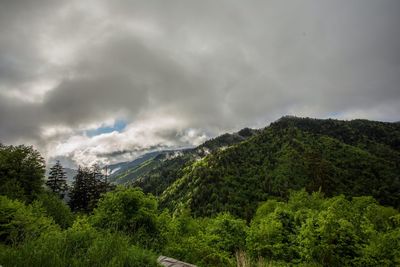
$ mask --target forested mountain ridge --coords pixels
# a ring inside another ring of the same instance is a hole
[[[209,140],[195,148],[183,150],[181,150],[179,154],[174,157],[166,158],[162,157],[160,160],[160,155],[155,158],[160,164],[154,168],[145,173],[132,183],[135,186],[141,187],[145,192],[154,194],[155,195],[159,195],[176,180],[183,175],[183,170],[187,167],[191,166],[195,161],[203,158],[209,154],[244,141],[258,134],[261,131],[249,128],[245,128],[236,133],[230,134],[227,133]]]
[[[161,207],[167,207],[172,210],[189,208],[195,216],[209,216],[225,210],[243,218],[251,218],[259,202],[272,198],[286,198],[291,190],[305,188],[309,191],[316,191],[320,190],[328,196],[343,194],[350,196],[372,195],[382,204],[400,208],[400,171],[399,167],[400,155],[399,147],[400,133],[398,123],[385,123],[362,120],[347,121],[331,120],[321,120],[305,118],[283,117],[252,137],[223,149],[218,149],[203,158],[174,171],[178,178],[170,184],[165,186],[160,198]],[[165,183],[161,175],[150,184]],[[142,181],[141,186],[146,189],[146,180]]]
[[[270,125],[270,126],[283,128],[291,125],[300,129],[318,134],[322,134],[329,135],[349,144],[356,144],[363,141],[369,140],[385,144],[396,150],[400,150],[400,122],[383,122],[358,119],[347,121],[331,119],[325,119],[327,120],[320,119],[302,118],[289,116],[285,116]]]
[[[132,161],[119,163],[114,164],[107,167],[110,172],[109,177],[109,181],[115,184],[120,184],[129,183],[135,181],[139,177],[149,172],[153,169],[157,168],[163,161],[169,158],[172,158],[179,154],[183,153],[184,149],[179,149],[175,150],[171,150],[157,151],[147,153],[139,157]]]
[[[213,151],[222,147],[231,145],[243,141],[247,138],[255,134],[258,130],[246,128],[237,133],[229,134],[225,134],[213,139],[208,140],[203,144],[194,148],[185,148],[170,150],[153,151],[145,154],[131,161],[117,163],[107,166],[109,174],[108,178],[111,183],[116,184],[136,184],[136,180],[145,177],[144,180],[151,176],[159,176],[161,172],[164,172],[172,167],[180,166],[176,169],[179,169],[186,163],[202,157]]]
[[[202,266],[400,266],[400,217],[399,210],[398,125],[364,121],[350,122],[288,118],[284,118],[260,131],[244,129],[237,134],[220,136],[194,149],[189,149],[172,157],[161,159],[166,155],[146,155],[159,161],[169,169],[154,168],[155,174],[148,185],[161,183],[152,190],[165,188],[157,198],[129,185],[111,186],[98,165],[78,169],[71,188],[68,206],[63,198],[66,176],[59,161],[52,167],[47,181],[44,180],[45,167],[44,160],[35,149],[25,146],[0,146],[0,264],[7,266],[157,266],[157,256],[164,255]],[[138,161],[122,164],[128,169],[137,163],[145,164],[148,159],[144,157]]]

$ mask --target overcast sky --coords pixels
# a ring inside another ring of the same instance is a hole
[[[400,112],[400,0],[359,0],[239,1],[229,0],[167,1],[95,0],[91,1],[19,0],[0,0],[0,142],[7,144],[33,144],[48,160],[61,158],[66,165],[83,164],[99,161],[105,163],[130,159],[149,150],[197,145],[212,136],[246,127],[262,127],[284,115],[290,115],[343,119],[362,118],[374,120],[398,121]]]

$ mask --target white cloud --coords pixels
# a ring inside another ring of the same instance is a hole
[[[261,127],[283,115],[290,114],[325,118],[331,114],[339,118],[362,118],[397,121],[400,113],[400,60],[398,51],[400,31],[399,1],[341,0],[328,2],[313,0],[291,3],[280,1],[124,1],[58,1],[41,0],[33,2],[0,1],[0,141],[7,143],[27,142],[37,145],[47,158],[67,156],[82,164],[99,160],[106,162],[132,157],[147,150],[169,147],[195,145],[204,141],[207,137],[249,126]],[[104,134],[92,137],[85,135],[85,131],[113,124],[117,118],[124,118],[128,125],[123,131]]]
[[[89,165],[98,162],[105,164],[113,163],[120,161],[129,160],[142,154],[149,150],[156,150],[196,145],[206,140],[206,135],[201,131],[196,129],[184,130],[184,123],[172,117],[162,117],[158,114],[130,124],[121,132],[115,131],[90,137],[83,133],[79,135],[76,134],[66,139],[55,144],[49,155],[50,158],[55,158],[63,156],[69,156],[76,164]]]

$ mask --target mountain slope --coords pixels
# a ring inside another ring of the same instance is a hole
[[[203,144],[195,148],[181,151],[180,155],[162,160],[159,166],[142,175],[142,176],[133,182],[133,185],[141,187],[146,193],[151,193],[155,195],[160,195],[169,186],[180,177],[183,175],[183,170],[187,167],[191,166],[194,162],[203,158],[209,154],[226,148],[244,141],[256,135],[261,131],[252,129],[246,128],[236,133],[230,134],[225,134],[209,140]]]
[[[348,121],[304,119],[285,117],[271,125],[255,136],[222,150],[216,150],[207,156],[188,165],[176,172],[179,178],[172,181],[161,194],[161,206],[174,210],[189,207],[195,216],[208,216],[225,210],[244,218],[250,218],[259,202],[271,197],[286,198],[290,190],[304,188],[310,191],[322,190],[328,197],[342,193],[349,196],[372,195],[385,205],[400,207],[400,178],[399,124],[391,123],[372,122],[363,120]]]
[[[118,163],[108,166],[110,173],[109,177],[109,181],[116,184],[122,184],[128,182],[133,181],[139,176],[143,173],[150,170],[158,165],[159,161],[155,159],[160,155],[163,155],[169,153],[173,153],[169,151],[154,151],[156,152],[151,152],[143,155],[132,161],[126,162]]]

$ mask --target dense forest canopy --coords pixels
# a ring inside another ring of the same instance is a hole
[[[0,146],[0,266],[158,266],[156,259],[160,254],[202,266],[400,266],[399,155],[400,127],[398,123],[385,123],[360,120],[350,121],[322,120],[285,117],[261,130],[245,129],[235,134],[227,134],[209,141],[194,149],[188,150],[176,157],[161,160],[132,184],[112,186],[99,166],[78,169],[71,188],[66,188],[65,176],[60,163],[56,163],[46,183],[43,159],[35,149],[25,146]]]
[[[148,192],[161,196],[161,206],[174,210],[182,206],[191,209],[196,216],[210,215],[223,211],[228,211],[242,218],[250,219],[259,203],[272,197],[286,200],[290,189],[298,190],[304,188],[310,192],[321,190],[328,196],[343,194],[349,197],[353,196],[372,195],[382,204],[400,208],[400,124],[358,120],[348,121],[311,119],[307,118],[284,117],[242,142],[234,142],[228,147],[222,142],[217,146],[218,138],[214,140],[214,152],[199,158],[184,156],[165,162],[162,167],[157,168],[134,183]]]

